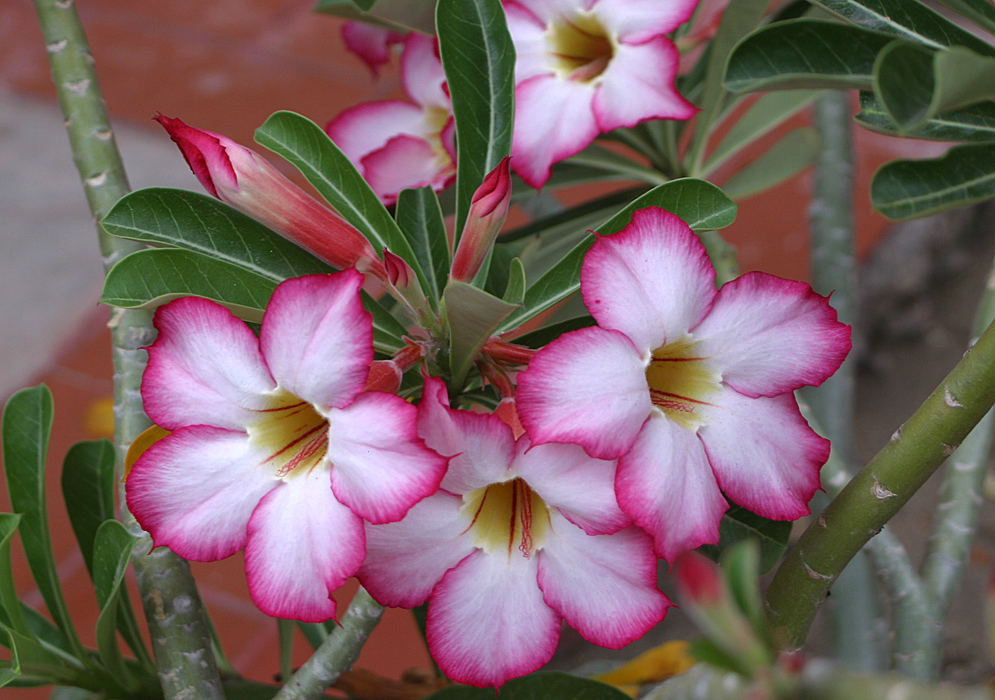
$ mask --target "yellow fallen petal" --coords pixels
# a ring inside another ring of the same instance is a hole
[[[153,425],[135,438],[128,450],[125,461],[125,478],[129,474],[132,467],[137,460],[154,444],[172,432],[155,425]]]
[[[87,433],[99,437],[113,438],[114,432],[114,417],[113,408],[114,404],[113,397],[107,397],[92,401],[87,407],[84,414],[83,427]]]
[[[696,662],[689,652],[690,643],[682,640],[672,640],[649,650],[623,665],[606,673],[594,676],[595,680],[617,686],[625,686],[659,682],[684,672],[693,666]]]

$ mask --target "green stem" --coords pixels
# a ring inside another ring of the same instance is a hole
[[[72,0],[34,0],[74,157],[94,219],[98,222],[129,187],[100,89],[88,43]],[[164,549],[146,554],[152,547],[146,534],[132,557],[151,633],[161,681],[166,699],[193,695],[199,698],[223,698],[223,692],[214,659],[200,601],[186,562]],[[115,390],[115,438],[119,468],[133,439],[150,425],[141,405],[140,384],[146,358],[144,349],[154,338],[150,312],[115,310],[111,321]],[[98,225],[98,232],[105,270],[109,270],[117,261],[139,248],[138,244],[109,236]],[[129,513],[123,513],[123,520],[133,534],[143,534]]]
[[[342,618],[341,625],[332,632],[310,658],[287,682],[275,696],[273,700],[308,700],[321,697],[326,689],[346,670],[350,668],[357,658],[370,633],[379,621],[384,609],[364,589],[360,587]]]
[[[804,641],[813,618],[831,586],[846,565],[867,541],[879,531],[953,451],[995,402],[995,328],[990,326],[972,348],[909,420],[895,433],[890,441],[844,489],[817,520],[806,530],[779,567],[767,593],[767,603],[772,623],[782,630],[787,644],[797,647]]]
[[[815,164],[812,202],[809,208],[811,252],[811,284],[818,293],[831,296],[830,304],[836,309],[840,322],[853,324],[856,282],[853,210],[853,158],[849,96],[842,92],[827,92],[814,102],[814,122],[822,144]],[[866,557],[856,557],[835,584],[831,607],[836,655],[840,662],[853,670],[872,671],[882,668],[881,641],[875,632],[883,626],[872,624],[882,616],[873,573]],[[836,373],[818,387],[806,387],[802,391],[826,437],[831,440],[834,453],[848,471],[853,463],[853,437],[856,359],[848,357]],[[813,502],[813,509],[825,508],[825,498],[819,498]]]

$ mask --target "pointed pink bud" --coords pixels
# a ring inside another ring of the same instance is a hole
[[[427,329],[434,316],[431,306],[422,289],[416,274],[407,261],[386,249],[384,249],[384,261],[389,291],[407,306],[413,319]]]
[[[681,556],[676,563],[677,582],[682,599],[702,608],[714,607],[722,603],[724,596],[724,579],[718,566],[703,556],[693,551]]]
[[[488,174],[472,198],[468,215],[453,262],[450,276],[451,280],[470,282],[475,277],[491,248],[506,219],[510,205],[511,187],[509,164],[509,158],[505,157],[498,166]]]
[[[383,264],[366,238],[336,212],[319,202],[293,183],[257,153],[221,135],[191,127],[177,119],[158,115],[154,118],[166,129],[202,185],[215,197],[262,223],[331,265],[341,269],[353,267],[385,280],[386,276]]]
[[[362,391],[378,391],[392,394],[396,394],[400,386],[402,374],[401,369],[395,361],[391,359],[373,361],[370,366],[367,381]]]

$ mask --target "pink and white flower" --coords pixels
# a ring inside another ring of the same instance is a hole
[[[400,523],[367,526],[367,558],[358,576],[373,597],[386,606],[413,607],[428,600],[427,635],[430,652],[448,678],[475,686],[499,686],[510,679],[538,669],[554,655],[563,619],[596,644],[617,649],[640,637],[664,617],[671,602],[656,588],[656,563],[650,538],[619,509],[613,491],[614,463],[592,458],[576,445],[531,445],[525,436],[515,440],[511,428],[495,416],[448,409],[447,391],[440,380],[428,377],[419,411],[419,431],[428,445],[442,454],[455,455],[438,492],[416,505]]]
[[[697,109],[678,92],[674,84],[679,62],[679,51],[666,35],[691,17],[698,0],[505,0],[508,25],[516,48],[516,110],[512,153],[514,170],[530,185],[539,189],[549,177],[551,165],[584,149],[598,134],[652,119],[689,119]]]
[[[331,275],[313,275],[284,281],[275,291],[266,310],[259,337],[217,303],[196,297],[180,298],[160,308],[154,320],[159,336],[150,349],[142,390],[146,411],[157,425],[173,432],[150,448],[135,464],[127,480],[127,504],[156,546],[165,545],[188,560],[211,561],[225,558],[244,548],[249,589],[256,606],[272,616],[316,622],[334,617],[336,604],[329,594],[357,571],[365,555],[364,520],[381,524],[400,520],[416,502],[436,491],[448,461],[425,446],[416,433],[416,409],[398,396],[364,389],[373,359],[372,320],[359,301],[363,275],[352,269]]]
[[[364,103],[345,110],[327,125],[326,132],[357,168],[385,204],[393,203],[402,189],[431,186],[438,191],[449,185],[455,177],[455,130],[450,99],[445,89],[445,78],[435,39],[413,32],[405,40],[401,64],[401,80],[409,101],[397,100]]]
[[[359,21],[348,21],[343,23],[341,30],[342,37],[347,49],[356,55],[367,64],[376,77],[379,73],[379,68],[388,62],[390,57],[390,50],[393,45],[403,43],[405,39],[405,34],[386,28]]]
[[[573,441],[594,457],[619,460],[615,483],[619,506],[638,524],[654,535],[657,554],[671,562],[684,551],[719,540],[719,521],[728,506],[726,498],[770,519],[794,520],[809,512],[807,503],[819,486],[819,470],[829,456],[829,443],[814,433],[800,414],[792,392],[803,385],[819,385],[837,370],[851,347],[849,328],[836,320],[836,311],[807,285],[757,272],[747,274],[716,290],[714,272],[702,244],[683,221],[660,208],[637,210],[629,226],[616,234],[598,238],[584,260],[580,279],[584,302],[599,325],[565,334],[538,352],[520,378],[517,397],[522,422],[535,444]]]

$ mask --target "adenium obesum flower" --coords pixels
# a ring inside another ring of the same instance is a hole
[[[438,492],[417,504],[401,522],[367,526],[367,558],[357,575],[373,597],[386,606],[414,607],[428,600],[427,639],[431,655],[451,680],[477,686],[500,686],[509,679],[534,671],[551,659],[564,619],[589,641],[617,649],[638,638],[664,617],[670,601],[656,588],[656,563],[650,538],[619,510],[613,491],[614,463],[588,457],[578,445],[531,445],[525,436],[516,440],[510,427],[495,416],[449,409],[446,388],[440,379],[427,377],[419,411],[419,431],[430,448],[453,457]]]
[[[127,504],[156,546],[165,545],[187,560],[210,561],[225,558],[244,548],[249,589],[256,605],[270,616],[316,622],[334,617],[336,604],[329,594],[357,571],[365,555],[364,520],[380,524],[400,520],[416,502],[437,490],[448,460],[427,447],[416,433],[417,409],[396,395],[363,390],[372,370],[372,320],[358,298],[364,276],[352,269],[330,275],[313,275],[284,281],[275,291],[265,313],[259,338],[222,306],[199,297],[180,298],[158,309],[154,320],[159,336],[151,348],[141,391],[147,413],[157,425],[173,432],[147,450],[132,468],[127,481]]]
[[[429,186],[440,191],[455,179],[455,131],[450,99],[444,87],[445,78],[434,39],[413,32],[406,37],[401,63],[401,80],[409,101],[397,100],[364,103],[345,110],[327,125],[326,132],[353,163],[385,204],[393,203],[402,189]]]
[[[505,0],[508,25],[516,48],[516,108],[512,154],[514,170],[530,185],[539,189],[549,177],[551,165],[584,149],[597,135],[621,127],[630,127],[649,119],[689,119],[697,109],[679,94],[674,85],[680,52],[666,35],[691,17],[698,0]]]
[[[770,519],[793,520],[809,512],[807,503],[819,485],[819,471],[829,454],[829,443],[814,433],[800,414],[792,392],[803,385],[818,385],[837,370],[851,347],[849,328],[836,320],[836,311],[807,285],[754,271],[715,289],[715,274],[702,244],[683,221],[660,208],[637,210],[630,224],[617,234],[597,238],[582,264],[581,289],[585,304],[599,325],[567,333],[540,350],[519,378],[517,398],[521,419],[533,443],[570,442],[581,444],[590,455],[618,461],[615,485],[620,508],[654,536],[657,555],[671,561],[686,550],[719,540],[719,521],[731,501]]]
[[[390,54],[390,47],[395,44],[403,43],[405,35],[399,32],[364,22],[356,21],[348,21],[343,23],[341,30],[342,36],[347,49],[356,55],[368,65],[375,77],[379,72],[379,68],[388,62]]]
[[[353,267],[385,279],[383,264],[366,238],[338,214],[312,197],[288,179],[260,155],[222,135],[188,126],[179,119],[159,115],[154,118],[163,126],[177,145],[194,174],[209,193],[227,204],[262,223],[334,267],[343,269]]]

